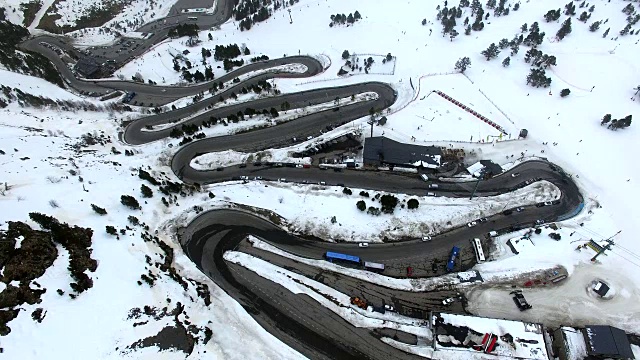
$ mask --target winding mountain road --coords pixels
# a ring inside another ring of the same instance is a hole
[[[187,256],[206,274],[245,308],[259,324],[290,346],[313,359],[413,359],[417,358],[378,341],[384,332],[354,327],[307,296],[293,294],[283,287],[223,259],[224,252],[241,246],[247,235],[255,235],[283,249],[301,256],[318,259],[327,251],[347,252],[386,265],[389,276],[401,276],[405,266],[415,266],[417,276],[434,276],[424,264],[432,259],[445,258],[454,244],[463,248],[461,270],[474,265],[468,239],[480,237],[493,230],[506,231],[531,225],[541,218],[548,222],[574,215],[584,202],[577,187],[563,171],[545,161],[528,161],[502,175],[480,182],[477,187],[476,196],[489,196],[509,192],[524,186],[523,182],[529,179],[546,180],[556,185],[562,194],[558,205],[527,208],[523,211],[509,215],[498,214],[472,228],[462,227],[434,236],[430,242],[414,240],[390,244],[375,244],[364,250],[353,244],[337,244],[301,239],[285,232],[278,226],[260,217],[242,210],[217,210],[204,213],[178,231],[180,242]],[[245,168],[229,167],[222,171],[200,171],[191,166],[192,159],[201,154],[225,150],[256,151],[282,146],[290,142],[291,138],[317,134],[328,125],[342,124],[368,115],[371,108],[383,111],[397,100],[397,94],[389,84],[373,82],[290,93],[212,109],[219,95],[226,98],[241,87],[276,77],[311,77],[325,70],[320,62],[312,57],[296,56],[250,64],[214,80],[225,82],[246,74],[288,64],[304,64],[308,70],[303,73],[268,72],[256,75],[222,91],[213,97],[179,109],[135,120],[125,127],[122,139],[132,145],[142,145],[168,137],[172,127],[154,130],[148,128],[164,124],[198,124],[212,116],[222,118],[250,107],[257,110],[277,108],[286,101],[294,109],[366,92],[375,92],[378,98],[312,114],[275,126],[246,133],[198,140],[181,147],[173,157],[171,168],[183,182],[200,184],[224,182],[240,176],[261,176],[265,179],[285,178],[295,182],[312,182],[423,196],[427,190],[426,183],[415,175],[356,170],[336,172],[315,168],[307,169],[280,167],[249,166]],[[38,36],[20,44],[23,49],[41,53],[53,62],[69,86],[79,91],[105,94],[114,90],[135,91],[141,103],[159,105],[208,91],[213,83],[209,82],[184,87],[151,85],[126,81],[79,79],[46,43],[57,46],[72,54],[78,53],[66,39],[50,36]],[[413,311],[442,308],[440,300],[452,294],[441,292],[417,294],[387,289],[331,274],[334,286],[342,291],[387,297],[397,308]],[[155,33],[138,48],[127,54],[118,55],[113,46],[108,55],[120,64],[143,53],[164,38],[176,21],[184,21],[188,15],[176,15],[166,22],[158,21],[144,26],[140,31]],[[231,16],[232,0],[219,0],[214,15],[198,16],[197,25],[211,27],[224,23]],[[440,182],[437,191],[439,196],[466,197],[474,190],[475,182]],[[282,259],[271,258],[273,262],[316,278],[317,270]],[[413,335],[397,332],[400,337],[410,342],[417,341]],[[520,177],[511,177],[512,172],[520,172]],[[461,312],[462,307],[448,309]],[[262,252],[262,258],[271,256]]]

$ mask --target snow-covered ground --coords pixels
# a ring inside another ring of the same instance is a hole
[[[218,44],[245,43],[253,55],[324,54],[331,59],[331,68],[312,79],[276,79],[277,87],[284,92],[370,81],[390,82],[399,92],[399,100],[386,115],[389,122],[373,131],[403,142],[437,141],[442,145],[457,141],[456,146],[475,151],[467,159],[491,158],[502,164],[511,163],[522,154],[548,157],[573,175],[589,205],[578,218],[561,223],[562,241],[556,242],[544,234],[534,239],[534,253],[526,250],[516,256],[498,255],[499,260],[479,266],[484,276],[494,271],[493,282],[530,270],[563,264],[572,274],[560,287],[531,289],[524,293],[534,309],[519,313],[505,289],[485,289],[469,294],[471,311],[483,315],[539,321],[550,319],[562,324],[607,323],[640,333],[637,308],[640,246],[635,240],[640,169],[628,162],[639,150],[637,125],[613,132],[598,124],[607,112],[617,119],[636,112],[640,98],[633,96],[640,72],[633,60],[638,50],[637,35],[618,36],[627,16],[620,11],[629,1],[593,1],[596,8],[586,25],[574,19],[572,33],[559,43],[550,41],[561,24],[544,22],[543,14],[560,6],[553,0],[520,3],[520,10],[485,20],[485,30],[464,35],[461,23],[470,12],[466,8],[456,27],[461,34],[452,41],[440,35],[441,26],[435,21],[435,3],[414,0],[366,2],[351,0],[329,0],[322,2],[302,0],[291,8],[292,24],[285,11],[276,12],[273,18],[241,33],[233,20],[212,33],[214,40],[208,43],[206,30],[200,36],[206,49]],[[9,324],[13,331],[5,339],[4,353],[15,358],[68,358],[68,348],[82,358],[120,358],[116,349],[155,332],[160,325],[122,327],[130,308],[152,304],[158,307],[168,306],[164,298],[180,299],[195,324],[225,326],[225,331],[215,331],[209,346],[197,348],[198,357],[213,356],[235,358],[296,358],[295,354],[258,327],[240,307],[203,276],[183,257],[177,256],[181,271],[210,285],[214,301],[209,307],[189,301],[189,294],[165,276],[151,289],[135,284],[145,266],[144,255],[158,253],[158,249],[140,240],[138,229],[117,241],[103,233],[106,224],[123,228],[132,212],[119,205],[118,195],[128,193],[139,198],[140,181],[130,176],[132,167],[154,165],[165,144],[160,142],[135,148],[136,156],[111,155],[110,146],[125,150],[116,140],[116,116],[84,112],[72,113],[10,106],[0,110],[2,121],[0,165],[9,188],[0,199],[0,220],[26,220],[30,211],[46,212],[66,222],[94,228],[94,256],[101,262],[94,276],[95,287],[74,300],[56,296],[55,289],[63,283],[65,257],[39,281],[48,291],[42,304],[49,312],[42,324],[37,324],[27,315],[37,306],[25,306],[25,311]],[[319,236],[349,238],[362,236],[342,230],[352,217],[364,217],[372,228],[384,231],[413,221],[430,222],[438,219],[421,212],[427,201],[445,201],[440,199],[422,200],[417,212],[399,208],[396,215],[375,217],[357,212],[355,204],[357,196],[344,196],[339,188],[316,189],[312,186],[249,183],[216,185],[209,188],[219,199],[271,208],[303,230],[321,229]],[[524,83],[530,66],[522,61],[527,48],[522,46],[507,68],[500,63],[509,53],[505,49],[498,58],[487,62],[479,53],[491,43],[520,33],[520,25],[536,21],[547,35],[539,50],[557,57],[558,66],[546,72],[552,79],[551,89],[534,89]],[[177,84],[180,75],[172,69],[171,55],[186,49],[182,38],[156,47],[136,65],[126,69],[128,78],[139,70],[146,79]],[[390,54],[396,57],[394,75],[337,76],[343,52]],[[521,128],[530,130],[528,140],[478,144],[496,131],[433,94],[427,97],[433,89],[442,91],[509,130],[512,140]],[[157,193],[137,216],[153,229],[191,205],[207,202],[206,195],[180,200],[180,207],[164,208]],[[1,73],[3,84],[54,98],[76,98],[42,81],[26,82],[20,75]],[[589,261],[594,252],[576,252],[574,240],[607,238],[620,230],[614,245],[595,265]],[[77,155],[67,147],[83,134],[104,131],[113,143],[92,147],[99,152]],[[604,301],[591,297],[586,289],[595,277],[609,281],[617,291],[613,299]],[[364,18],[350,27],[328,27],[329,15],[357,9]],[[465,55],[473,62],[465,75],[439,75],[452,72],[455,61]],[[109,214],[102,218],[90,211],[90,202],[106,208]],[[461,206],[456,222],[479,217]],[[589,32],[588,25],[599,19],[609,19],[597,32]],[[417,235],[431,229],[413,223],[408,227]],[[21,20],[21,12],[6,11],[9,19]],[[200,66],[200,51],[192,51],[194,66]],[[72,341],[71,336],[50,336],[57,332],[76,336],[84,341]],[[139,352],[139,358],[159,356],[154,352]],[[565,99],[557,94],[566,87],[572,91]],[[96,38],[85,34],[84,41],[94,46]],[[344,218],[328,205],[343,207]],[[67,172],[71,169],[78,171],[84,182]],[[168,358],[182,358],[179,354],[163,353]],[[611,26],[611,34],[603,38],[602,33]],[[49,200],[55,200],[60,207],[52,208]],[[330,217],[337,216],[337,224],[330,224]],[[403,215],[404,223],[392,219]]]

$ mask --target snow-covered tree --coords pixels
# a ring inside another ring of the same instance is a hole
[[[462,57],[457,61],[454,68],[462,73],[464,73],[469,66],[471,66],[471,62],[469,58],[467,57]]]

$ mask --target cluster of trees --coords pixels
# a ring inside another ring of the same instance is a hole
[[[552,79],[546,76],[545,70],[541,68],[531,68],[530,72],[526,79],[527,84],[536,87],[549,87],[552,81]]]
[[[180,24],[173,28],[169,30],[168,36],[174,38],[186,36],[193,37],[197,37],[199,28],[197,24],[186,23],[184,24]]]
[[[250,59],[251,62],[254,63],[252,62],[264,61],[269,60],[269,57],[266,55],[262,55],[260,56],[254,57]]]
[[[572,16],[576,14],[576,10],[575,12],[576,7],[572,0],[570,3],[565,4],[565,12],[564,10],[565,15],[570,16]]]
[[[467,57],[462,57],[456,62],[455,67],[456,70],[462,72],[460,73],[464,73],[466,70],[471,64],[471,62],[469,58]]]
[[[610,114],[606,114],[601,121],[601,126],[607,125],[607,128],[612,130],[616,130],[621,128],[625,128],[630,126],[632,121],[632,115],[628,115],[625,117],[621,119],[612,119],[612,115]]]
[[[328,26],[332,27],[335,25],[353,24],[358,21],[362,18],[360,13],[358,12],[360,11],[355,11],[354,13],[350,13],[348,16],[344,14],[340,14],[332,15],[330,16],[331,22]]]
[[[179,138],[185,135],[191,135],[195,134],[198,130],[200,130],[199,126],[195,124],[182,124],[181,128],[175,127],[174,127],[170,133],[171,138]]]
[[[214,60],[218,61],[226,59],[232,59],[237,57],[241,55],[242,53],[238,45],[236,44],[232,44],[228,45],[216,45],[214,49]],[[245,55],[249,55],[249,52],[245,51]]]
[[[239,67],[244,65],[244,60],[242,59],[238,60],[234,60],[224,59],[223,62],[223,67],[225,71],[230,71],[235,67]]]
[[[258,10],[258,12],[249,17],[246,18],[240,21],[239,26],[240,30],[242,31],[246,30],[250,30],[252,26],[256,23],[261,22],[267,20],[271,16],[272,12],[265,7],[263,7]]]
[[[561,14],[561,9],[559,8],[556,10],[550,10],[544,15],[544,19],[548,22],[556,21],[560,18]]]
[[[537,46],[542,44],[544,40],[545,36],[545,32],[540,32],[539,25],[536,21],[529,28],[529,33],[525,39],[521,42],[527,46]],[[527,31],[524,25],[523,26],[523,31]]]
[[[18,72],[42,78],[64,89],[64,84],[60,76],[58,71],[48,59],[37,53],[31,52],[27,53],[16,50],[16,45],[26,39],[29,35],[29,31],[25,28],[0,19],[0,63],[11,71]]]
[[[138,202],[133,196],[127,195],[122,195],[121,198],[121,203],[126,206],[132,209],[136,210],[141,208],[139,203]]]
[[[526,63],[530,63],[535,66],[540,67],[545,69],[551,66],[556,66],[556,57],[552,55],[548,55],[543,53],[542,51],[535,48],[530,48],[526,53],[524,59]]]
[[[489,47],[481,52],[481,54],[485,57],[487,61],[497,57],[500,52],[499,48],[494,44],[496,43],[492,43]]]
[[[195,73],[192,73],[186,69],[182,69],[182,78],[189,82],[196,82],[196,83],[205,81],[209,81],[214,79],[214,74],[211,66],[205,68],[205,73],[203,74],[200,70],[196,70]]]

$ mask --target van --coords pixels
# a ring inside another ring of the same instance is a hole
[[[429,184],[428,187],[430,189],[436,189],[438,188],[438,184]]]
[[[428,178],[426,174],[421,174],[420,177],[421,177],[423,181],[428,181]]]

